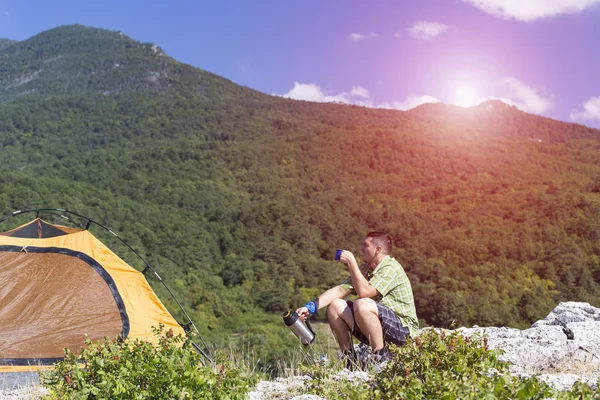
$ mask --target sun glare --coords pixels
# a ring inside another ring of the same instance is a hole
[[[456,88],[455,94],[455,104],[462,107],[467,107],[474,106],[478,104],[480,99],[477,93],[473,87],[468,85],[463,85]]]

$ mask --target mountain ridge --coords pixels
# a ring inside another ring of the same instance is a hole
[[[233,100],[237,96],[246,96],[270,103],[275,101],[280,103],[283,99],[240,86],[229,80],[207,71],[181,63],[166,55],[157,44],[138,42],[121,32],[75,24],[57,27],[39,33],[25,40],[0,39],[0,101],[14,99],[31,92],[72,94],[77,93],[116,94],[129,90],[168,91],[174,86],[192,96],[201,94],[207,89],[201,82],[208,86],[209,93],[235,92],[228,98]],[[522,111],[499,100],[486,100],[478,105],[466,108],[444,103],[425,103],[407,111],[389,110],[394,113],[404,113],[410,118],[416,117],[440,124],[448,121],[440,117],[459,116],[471,124],[474,117],[482,117],[482,109],[493,115],[503,114],[503,118],[516,118]],[[544,125],[551,123],[571,123],[525,113],[542,119],[536,121]],[[347,107],[359,109],[364,107],[346,104],[318,103],[329,108]],[[589,136],[589,130],[598,131],[580,124],[574,124],[586,128],[576,129],[578,136]],[[44,79],[58,83],[46,88],[34,83]],[[101,63],[90,63],[89,59],[92,54],[101,59]],[[71,64],[75,64],[77,72],[71,74]],[[82,64],[86,68],[78,68],[77,64]]]
[[[0,49],[0,101],[10,100],[32,92],[50,95],[84,93],[90,93],[107,95],[133,91],[164,92],[169,95],[173,90],[197,96],[210,95],[215,92],[232,91],[230,99],[242,92],[247,96],[252,90],[234,84],[230,81],[209,72],[180,63],[165,54],[163,50],[155,44],[138,42],[118,31],[112,31],[80,25],[66,25],[42,32],[30,38]]]
[[[522,111],[515,106],[510,105],[498,100],[487,100],[478,105],[466,108],[454,105],[439,103],[428,103],[407,111],[407,113],[435,126],[452,125],[458,130],[467,131],[477,130],[492,133],[524,138],[537,141],[561,141],[560,135],[552,134],[548,131],[569,131],[569,137],[575,138],[599,137],[600,130],[576,123],[562,121]]]

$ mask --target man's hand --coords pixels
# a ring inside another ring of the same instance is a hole
[[[304,306],[297,309],[296,312],[298,315],[300,320],[304,322],[304,321],[308,320],[307,319],[310,315],[309,310],[305,307]]]
[[[355,257],[352,252],[351,252],[347,250],[343,250],[340,256],[340,261],[348,266],[353,265],[351,264],[357,265],[357,263]]]
[[[350,274],[352,282],[352,285],[357,295],[361,298],[370,298],[379,295],[377,291],[362,274],[358,265],[355,257],[352,252],[345,250],[340,254],[340,261],[346,264],[347,269]]]

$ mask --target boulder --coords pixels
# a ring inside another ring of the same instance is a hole
[[[569,388],[575,381],[579,380],[595,386],[600,378],[600,309],[583,302],[562,302],[545,319],[535,322],[530,328],[522,330],[503,327],[487,327],[459,328],[466,336],[479,335],[487,335],[489,348],[505,350],[499,358],[511,364],[510,371],[514,374],[525,376],[536,374],[557,389]]]

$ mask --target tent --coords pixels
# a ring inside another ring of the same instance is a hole
[[[63,358],[65,347],[77,353],[87,335],[92,341],[101,340],[105,337],[157,341],[151,328],[163,324],[167,330],[172,329],[175,334],[184,333],[184,329],[173,317],[154,293],[143,274],[126,263],[95,237],[87,229],[93,220],[89,220],[86,229],[74,228],[48,223],[39,217],[12,230],[0,234],[0,372],[20,371],[48,366]]]

